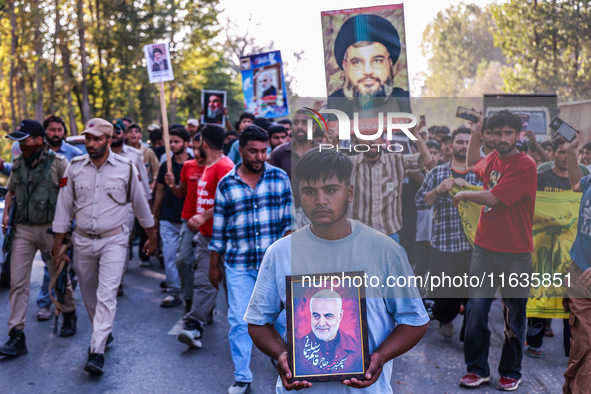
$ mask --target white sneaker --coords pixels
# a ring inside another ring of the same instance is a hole
[[[177,338],[180,342],[185,344],[191,348],[200,349],[202,346],[201,337],[201,333],[198,329],[191,330],[187,330],[183,329],[178,334]]]
[[[250,390],[250,382],[236,382],[228,389],[227,393],[230,394],[245,394],[249,392]]]
[[[448,338],[452,338],[454,334],[454,329],[453,324],[451,321],[450,323],[442,324],[440,322],[439,331],[440,333],[443,337]]]

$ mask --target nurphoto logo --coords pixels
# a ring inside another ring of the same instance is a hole
[[[330,144],[319,144],[319,151],[334,149],[352,151],[360,153],[369,151],[373,147],[377,147],[378,150],[383,149],[393,153],[398,153],[404,150],[404,146],[396,142],[388,145],[383,145],[383,140],[388,141],[392,141],[394,132],[400,131],[412,141],[418,140],[410,131],[418,122],[416,117],[412,114],[399,112],[387,112],[384,116],[384,112],[379,112],[377,118],[369,119],[360,119],[358,112],[354,112],[352,121],[346,113],[342,111],[334,109],[322,109],[318,111],[308,107],[303,107],[299,112],[303,112],[310,116],[307,123],[307,138],[312,141],[316,123],[321,130],[329,130],[329,124],[322,114],[333,114],[337,119],[336,123],[338,126],[338,137],[339,141],[347,141],[351,140],[351,127],[356,138],[360,141],[372,141],[381,140],[376,144],[353,144],[346,146],[334,146]]]

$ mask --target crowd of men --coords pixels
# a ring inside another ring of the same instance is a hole
[[[312,382],[292,379],[285,338],[286,275],[358,271],[383,276],[442,274],[481,276],[489,271],[531,275],[532,227],[536,192],[572,190],[583,193],[576,241],[572,249],[572,284],[565,305],[574,318],[565,323],[565,335],[573,335],[564,345],[569,359],[564,392],[588,391],[589,375],[591,281],[588,212],[591,196],[590,168],[591,143],[578,150],[578,138],[570,143],[558,138],[548,144],[537,144],[534,133],[528,133],[529,153],[517,149],[522,119],[506,110],[452,131],[444,126],[428,128],[423,122],[412,130],[414,141],[410,154],[393,153],[377,147],[390,142],[380,136],[368,150],[359,154],[342,149],[333,125],[308,139],[308,113],[299,110],[289,119],[274,122],[243,112],[232,130],[193,119],[169,128],[170,165],[163,142],[163,131],[157,123],[147,127],[150,145],[143,142],[143,128],[131,119],[90,119],[84,128],[86,154],[64,141],[68,131],[62,119],[51,115],[42,123],[24,119],[8,137],[13,141],[13,163],[0,161],[0,171],[9,177],[2,227],[11,239],[9,340],[0,348],[1,356],[14,357],[26,354],[25,317],[28,306],[32,266],[36,251],[40,251],[47,268],[37,301],[39,321],[50,319],[52,299],[62,315],[61,337],[69,337],[78,333],[74,293],[78,285],[92,328],[85,370],[92,375],[103,374],[106,348],[112,341],[117,299],[125,293],[124,281],[135,237],[140,237],[140,267],[150,267],[150,254],[161,253],[166,280],[159,285],[166,294],[160,305],[163,309],[184,305],[179,341],[192,349],[215,345],[201,342],[214,317],[219,286],[223,287],[228,305],[229,339],[235,378],[227,392],[231,394],[247,392],[253,379],[250,364],[253,343],[273,360],[278,371],[277,392],[294,389],[329,392],[363,388],[375,393],[390,392],[391,360],[415,346],[425,334],[430,319],[438,320],[440,334],[446,338],[454,337],[453,321],[460,312],[464,317],[459,337],[464,343],[466,371],[459,385],[473,388],[492,381],[488,360],[490,337],[488,314],[497,289],[501,291],[505,326],[497,389],[515,391],[521,383],[523,353],[535,358],[543,357],[542,340],[552,327],[546,319],[528,318],[525,311],[530,288],[504,286],[495,282],[489,286],[439,289],[426,304],[417,289],[410,289],[404,298],[378,293],[366,298],[370,361],[364,379],[348,378],[341,382]],[[329,354],[343,347],[347,337],[337,333],[342,316],[342,301],[333,294],[310,302],[314,340]],[[473,247],[465,235],[458,206],[463,200],[483,205]],[[64,270],[62,290],[49,291],[66,262],[74,271]],[[465,190],[468,185],[483,186],[481,191]],[[337,315],[337,323],[320,323]],[[340,366],[347,364],[347,357],[339,357]],[[464,190],[452,195],[453,187]]]

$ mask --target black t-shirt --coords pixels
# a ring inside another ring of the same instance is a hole
[[[160,167],[157,179],[157,183],[164,185],[164,192],[160,212],[160,220],[176,223],[181,223],[181,214],[184,202],[184,199],[181,199],[175,196],[170,189],[165,183],[164,178],[167,171],[167,166],[165,161]],[[172,162],[172,171],[175,178],[175,182],[177,185],[180,181],[180,176],[183,165],[176,162],[173,157]],[[189,155],[189,159],[194,158]]]
[[[468,171],[464,172],[459,172],[455,171],[452,167],[452,176],[454,179],[459,178],[465,179],[468,173]]]
[[[538,173],[538,182],[537,191],[542,191],[557,192],[571,190],[571,185],[568,177],[561,177],[555,174],[552,169],[548,169]]]
[[[165,148],[164,146],[160,146],[155,148],[154,147],[150,148],[154,151],[159,161],[161,157],[165,152]]]
[[[401,194],[402,214],[402,228],[399,232],[400,245],[405,249],[410,265],[414,266],[415,262],[414,261],[416,237],[417,219],[417,208],[414,199],[417,192],[421,185],[421,183],[417,183],[412,177],[404,178]]]

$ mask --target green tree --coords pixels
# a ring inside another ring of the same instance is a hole
[[[558,0],[547,1],[539,0],[510,0],[505,4],[493,6],[493,19],[498,28],[494,33],[495,44],[504,52],[508,63],[503,72],[505,88],[508,92],[523,93],[554,93],[568,97],[587,97],[591,92],[591,50],[589,43],[591,36],[591,8],[590,1]]]
[[[199,117],[201,89],[227,89],[231,114],[243,109],[240,83],[225,57],[221,27],[217,20],[219,12],[219,0],[202,0],[198,2],[179,0],[160,2],[149,0],[22,0],[11,1],[0,0],[0,36],[7,39],[0,40],[0,129],[10,131],[20,119],[33,116],[39,119],[50,114],[57,114],[65,119],[72,133],[76,133],[90,116],[98,116],[110,120],[116,117],[129,116],[144,126],[153,121],[161,121],[158,87],[149,83],[143,51],[144,45],[156,42],[170,42],[171,58],[176,80],[165,83],[169,113],[169,123],[184,122],[188,116]]]
[[[481,9],[477,4],[463,4],[452,6],[438,13],[434,21],[428,25],[423,34],[423,54],[428,57],[428,71],[423,90],[423,96],[447,97],[466,96],[475,96],[474,88],[478,83],[478,78],[486,78],[489,82],[495,78],[490,75],[491,71],[498,70],[498,64],[505,64],[504,57],[500,50],[494,46],[492,34],[494,27],[489,9]]]

